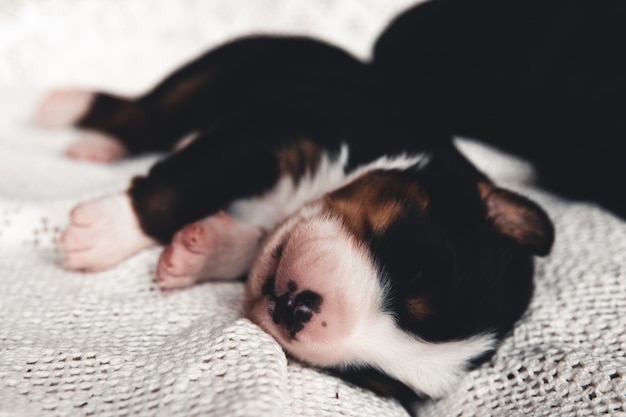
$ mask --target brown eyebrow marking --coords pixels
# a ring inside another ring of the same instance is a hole
[[[428,197],[425,190],[416,182],[396,175],[392,172],[382,171],[374,171],[360,177],[343,187],[325,196],[325,204],[329,211],[342,219],[346,227],[358,238],[362,240],[372,233],[380,233],[387,229],[398,217],[407,206],[411,205],[419,210],[425,210],[428,205]]]
[[[308,173],[315,174],[319,166],[322,156],[322,149],[311,141],[307,139],[301,139],[293,145],[279,150],[277,153],[279,168],[281,175],[290,175],[296,184]]]

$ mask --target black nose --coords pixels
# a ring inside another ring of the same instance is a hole
[[[275,304],[272,316],[274,323],[278,324],[283,323],[290,336],[295,339],[296,334],[304,328],[305,324],[309,322],[314,314],[319,312],[322,301],[322,297],[314,292],[306,290],[294,297],[294,292],[288,292],[278,297],[274,298]]]

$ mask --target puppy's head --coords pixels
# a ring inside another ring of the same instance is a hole
[[[496,340],[510,329],[526,308],[532,292],[532,254],[547,254],[553,241],[553,228],[546,214],[535,204],[520,196],[496,187],[485,178],[476,181],[430,173],[426,170],[390,170],[369,172],[303,208],[274,230],[265,241],[251,270],[246,291],[246,309],[248,317],[268,332],[293,356],[314,365],[348,372],[360,368],[377,370],[401,382],[416,392],[437,398],[448,392],[471,363],[493,349]]]

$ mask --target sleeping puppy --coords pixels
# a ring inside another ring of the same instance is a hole
[[[485,141],[533,161],[543,186],[571,198],[596,201],[626,219],[626,201],[621,191],[626,183],[626,51],[626,2],[618,0],[431,0],[403,13],[380,35],[375,48],[373,64],[381,74],[411,94],[414,100],[427,104],[427,117],[451,133]]]
[[[383,393],[393,395],[406,403],[416,395],[438,397],[450,392],[466,370],[485,359],[525,310],[532,294],[533,255],[547,255],[553,242],[553,226],[544,211],[532,201],[497,186],[455,150],[448,135],[432,127],[416,107],[408,108],[403,93],[375,74],[371,68],[332,46],[305,39],[260,37],[238,40],[210,52],[175,73],[143,97],[126,99],[99,92],[61,91],[47,97],[38,112],[40,123],[50,126],[72,124],[86,130],[86,137],[71,148],[69,154],[78,158],[104,160],[156,150],[175,151],[152,168],[147,176],[134,178],[127,192],[79,205],[73,210],[61,240],[66,268],[91,271],[108,268],[150,245],[164,244],[156,276],[162,289],[180,288],[206,278],[234,279],[248,273],[245,307],[247,316],[275,338],[289,354]]]

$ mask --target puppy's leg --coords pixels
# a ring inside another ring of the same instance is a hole
[[[68,150],[67,154],[74,158],[103,162],[115,160],[124,156],[154,151],[170,151],[182,140],[191,138],[200,130],[213,127],[232,113],[224,103],[240,107],[239,101],[232,102],[232,92],[240,89],[240,83],[230,76],[234,68],[240,68],[247,57],[255,55],[267,44],[272,44],[271,40],[264,39],[250,40],[243,42],[236,42],[211,51],[171,74],[146,94],[137,98],[125,98],[101,92],[72,89],[54,91],[43,100],[36,114],[36,120],[41,126],[49,128],[75,126],[90,132]],[[234,83],[231,89],[228,83]]]
[[[130,155],[153,151],[170,151],[174,145],[194,128],[192,121],[184,117],[178,117],[176,106],[182,106],[188,97],[182,96],[176,97],[177,103],[162,96],[167,93],[159,90],[160,94],[152,93],[137,99],[128,99],[104,93],[75,90],[60,90],[51,93],[42,103],[37,113],[38,123],[45,127],[59,127],[72,125],[85,130],[83,136],[66,151],[67,155],[73,158],[101,162],[109,162]]]
[[[36,115],[36,120],[41,127],[52,128],[74,126],[86,129],[83,135],[67,149],[66,153],[70,158],[99,162],[110,162],[121,158],[130,153],[137,153],[133,144],[137,136],[148,137],[153,134],[146,108],[135,101],[112,96],[107,94],[84,90],[71,89],[53,91],[45,97],[40,105]]]
[[[51,129],[71,126],[76,124],[89,113],[98,94],[90,91],[77,89],[64,89],[51,92],[41,102],[36,114],[36,121],[40,126]],[[110,162],[124,157],[127,151],[123,144],[116,138],[106,133],[94,130],[85,132],[78,141],[70,146],[66,151],[66,155],[75,159],[88,160],[94,162]]]
[[[61,244],[65,255],[64,265],[70,269],[98,270],[110,267],[144,248],[157,243],[166,244],[172,241],[174,234],[184,226],[212,215],[218,216],[200,224],[200,229],[207,232],[207,237],[225,237],[224,248],[234,248],[245,254],[237,264],[245,265],[260,235],[259,231],[244,225],[221,220],[217,213],[228,208],[233,202],[261,195],[275,185],[279,178],[278,157],[269,147],[251,145],[243,149],[237,140],[219,139],[214,136],[200,138],[179,152],[156,164],[147,176],[136,178],[127,193],[82,204],[72,211],[69,227],[64,231]],[[182,268],[179,262],[181,250],[200,253],[213,253],[215,257],[206,261],[212,265],[222,257],[216,253],[223,250],[222,243],[216,246],[208,240],[192,250],[193,235],[199,243],[199,234],[186,229],[180,232],[180,236],[171,249],[172,255],[164,255],[164,264],[168,264],[172,273],[196,277],[208,268],[191,260],[191,254],[183,261],[194,265]],[[237,274],[243,266],[235,266],[233,271],[219,272],[222,276]]]
[[[225,212],[220,212],[197,222],[189,224],[175,234],[171,244],[163,251],[160,257],[157,269],[157,281],[161,289],[167,290],[189,286],[202,279],[231,279],[241,277],[249,268],[263,234],[262,229],[233,218]]]
[[[177,142],[193,131],[201,121],[194,119],[195,112],[201,110],[191,108],[198,102],[199,98],[209,96],[204,83],[206,74],[195,74],[191,79],[175,74],[166,80],[149,93],[137,99],[130,99],[111,95],[106,93],[81,90],[60,90],[50,93],[42,102],[37,112],[36,119],[41,126],[50,128],[70,126],[75,126],[85,130],[85,134],[66,151],[67,155],[73,158],[101,162],[109,162],[130,155],[153,151],[168,151],[174,148]]]

